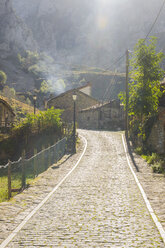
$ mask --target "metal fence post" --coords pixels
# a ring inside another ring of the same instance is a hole
[[[12,198],[11,197],[11,162],[9,159],[8,164],[9,162],[8,169],[8,199]]]

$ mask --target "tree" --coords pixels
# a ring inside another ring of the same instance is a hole
[[[40,92],[45,94],[49,92],[50,88],[48,84],[44,79],[41,84],[40,91]]]
[[[132,70],[130,72],[131,83],[129,85],[129,114],[131,115],[135,115],[142,120],[150,115],[155,114],[158,109],[159,98],[161,97],[162,93],[161,88],[160,81],[163,77],[164,73],[160,66],[160,64],[164,56],[162,52],[156,53],[156,44],[157,40],[155,37],[151,37],[147,45],[144,39],[140,39],[135,48],[132,60],[131,61]]]
[[[130,117],[131,130],[136,131],[137,135],[142,137],[142,140],[145,141],[146,137],[145,125],[148,120],[152,117],[156,115],[158,111],[159,98],[161,97],[163,93],[161,89],[161,85],[160,82],[163,77],[164,72],[161,68],[160,64],[164,56],[162,52],[156,53],[156,46],[157,40],[155,37],[151,37],[147,43],[143,38],[139,40],[134,49],[133,57],[130,63],[132,68],[130,72],[130,77],[131,81],[129,84],[129,96],[128,109],[128,113]],[[124,96],[125,95],[119,96],[125,101]]]
[[[16,93],[14,88],[11,88],[7,86],[4,86],[2,93],[4,96],[9,98],[9,102],[12,98],[15,98],[15,95]]]
[[[7,80],[7,76],[6,73],[0,70],[0,89],[2,90]]]

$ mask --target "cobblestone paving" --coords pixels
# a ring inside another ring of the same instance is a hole
[[[47,195],[47,194],[53,190],[53,189],[64,177],[73,167],[78,160],[83,150],[83,144],[80,142],[78,152],[73,156],[65,155],[62,160],[57,163],[53,165],[45,172],[38,176],[32,185],[21,193],[17,195],[8,202],[0,203],[0,245],[4,239],[8,237],[8,236],[23,220]]]
[[[146,248],[149,247],[165,247],[157,230],[147,210],[139,190],[127,165],[120,135],[116,133],[85,131],[80,131],[88,139],[88,149],[79,165],[76,169],[70,176],[61,186],[45,205],[37,212],[8,246],[9,247],[96,247],[132,247]]]

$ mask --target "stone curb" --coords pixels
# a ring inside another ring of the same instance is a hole
[[[143,188],[138,179],[130,163],[130,155],[128,151],[128,148],[126,144],[124,135],[122,133],[122,139],[125,152],[128,164],[131,171],[137,184],[142,195],[148,210],[158,230],[159,231],[164,243],[165,243],[165,232],[161,224],[158,220],[158,219],[155,214],[147,197],[145,192],[144,192]]]

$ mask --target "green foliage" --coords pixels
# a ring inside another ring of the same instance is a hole
[[[14,98],[16,94],[16,92],[14,88],[11,88],[7,86],[5,86],[2,91],[2,95],[9,98],[10,100],[10,98]]]
[[[36,64],[32,65],[27,68],[28,72],[32,73],[36,76],[38,76],[41,71],[40,67]]]
[[[135,149],[135,153],[139,155],[142,155],[143,154],[143,150],[142,147],[138,147]]]
[[[164,161],[160,161],[152,165],[152,169],[154,173],[156,173],[160,174],[165,173]]]
[[[3,85],[6,83],[7,79],[7,75],[5,74],[6,73],[1,70],[0,71],[0,84]]]
[[[129,84],[129,94],[128,109],[128,113],[130,117],[130,125],[131,129],[129,134],[140,139],[143,145],[146,141],[150,132],[152,125],[147,125],[151,122],[151,118],[155,119],[157,115],[158,111],[159,98],[162,96],[163,92],[162,93],[160,82],[163,77],[164,73],[159,64],[163,61],[164,56],[162,52],[156,53],[156,44],[157,40],[155,37],[151,37],[149,41],[146,44],[144,39],[140,39],[136,45],[134,51],[133,57],[130,62],[131,62],[131,68],[130,75],[131,81]],[[125,105],[125,94],[120,92],[119,98]],[[155,122],[153,120],[152,124]]]
[[[46,81],[45,79],[44,81],[42,81],[40,89],[41,93],[47,93],[49,91],[49,87],[47,82]]]
[[[151,156],[147,156],[147,163],[149,164],[153,164],[159,162],[160,158],[160,156],[156,153],[152,153],[152,155]]]
[[[22,67],[26,72],[30,72],[30,73],[34,74],[35,77],[38,78],[45,76],[52,75],[52,67],[54,71],[54,64],[53,66],[54,61],[53,58],[50,57],[43,53],[39,53],[30,51],[26,51],[24,56],[20,56],[22,55],[18,54],[18,59]]]
[[[162,52],[156,53],[156,38],[152,37],[148,43],[149,44],[145,44],[143,39],[139,40],[139,41],[135,47],[134,55],[131,61],[132,70],[130,71],[131,82],[129,85],[129,114],[136,116],[143,121],[143,118],[148,117],[148,116],[156,113],[158,109],[159,98],[161,97],[162,93],[160,87],[160,81],[163,77],[163,71],[160,66],[160,64],[164,56]]]
[[[148,155],[146,155],[142,154],[141,156],[146,162],[148,159]]]
[[[152,165],[152,169],[154,173],[165,173],[165,161],[164,157],[156,153],[152,153],[152,155],[144,155],[143,153],[142,157],[145,161],[146,160],[149,165]]]
[[[31,133],[36,131],[36,130],[40,132],[45,131],[49,131],[53,130],[61,132],[61,128],[62,124],[60,116],[62,112],[62,111],[58,109],[54,109],[52,106],[52,108],[47,110],[48,111],[40,112],[40,113],[35,115],[33,114],[27,114],[25,119],[18,125],[14,127],[13,132],[19,132],[21,129],[21,132],[27,133],[27,132]]]
[[[25,71],[28,71],[29,67],[37,63],[38,63],[39,59],[39,54],[37,52],[33,52],[28,50],[25,52],[25,56],[23,58],[19,53],[18,55],[18,59],[22,67]]]

